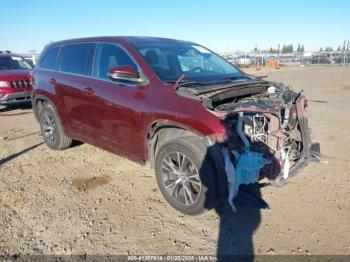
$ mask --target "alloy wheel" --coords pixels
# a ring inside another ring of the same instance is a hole
[[[45,112],[42,119],[41,123],[43,128],[43,132],[46,140],[49,144],[53,145],[56,143],[57,139],[57,131],[56,124],[53,117],[49,112]]]
[[[196,202],[200,194],[201,188],[201,183],[199,173],[197,168],[188,156],[183,153],[175,151],[167,154],[163,159],[161,169],[163,180],[164,185],[168,194],[177,202],[181,204],[187,205],[191,205]]]

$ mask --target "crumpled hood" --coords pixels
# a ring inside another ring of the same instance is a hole
[[[5,80],[9,81],[10,80],[20,80],[24,79],[29,78],[31,70],[24,69],[21,69],[17,70],[0,70],[0,80],[4,81]]]

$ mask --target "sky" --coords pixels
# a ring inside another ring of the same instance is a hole
[[[288,1],[260,0],[175,0],[171,1],[161,0],[122,0],[4,0],[0,0],[0,50],[10,50],[14,52],[24,53],[34,49],[39,53],[48,42],[66,39],[93,36],[119,35],[156,36],[192,41],[203,45],[217,52],[249,51],[257,47],[262,49],[277,48],[278,44],[292,44],[296,47],[299,43],[304,45],[306,50],[317,50],[322,46],[331,46],[335,48],[343,44],[344,40],[350,40],[350,1],[346,0],[303,0]]]

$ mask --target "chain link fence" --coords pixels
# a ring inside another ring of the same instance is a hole
[[[318,52],[299,54],[279,54],[281,55],[266,53],[256,53],[226,54],[228,53],[222,55],[225,59],[232,63],[241,67],[261,67],[266,66],[270,67],[281,66],[302,65],[323,64],[323,65],[328,64],[346,65],[350,64],[350,51],[346,51],[342,52]]]

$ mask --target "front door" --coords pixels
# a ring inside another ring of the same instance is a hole
[[[135,84],[115,82],[109,79],[107,73],[110,68],[118,66],[132,66],[137,70],[139,70],[136,64],[122,47],[116,44],[108,43],[101,43],[96,45],[94,64],[93,77],[86,86],[83,95],[85,120],[89,135],[90,143],[99,145],[112,151],[126,155],[137,160],[141,160],[143,153],[143,144],[144,139],[141,133],[142,115],[142,109],[146,99],[145,92],[149,87],[138,86]]]

